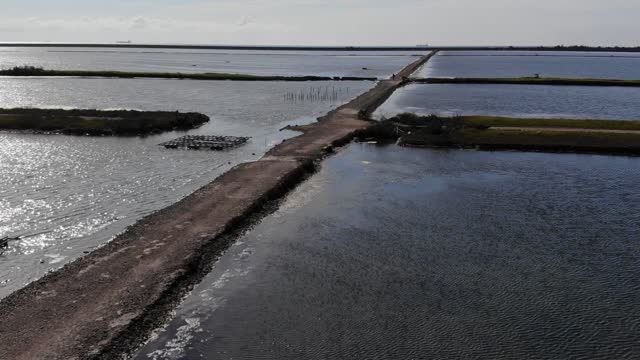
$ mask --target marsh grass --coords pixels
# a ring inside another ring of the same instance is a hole
[[[200,126],[210,120],[207,116],[197,113],[163,112],[148,112],[129,110],[106,111],[94,110],[29,109],[0,109],[0,129],[5,130],[44,132],[55,132],[67,134],[86,135],[118,135],[122,136],[143,135],[175,130],[187,130]]]
[[[435,115],[423,116],[411,114],[401,114],[389,119],[386,119],[358,134],[359,139],[375,138],[388,140],[398,138],[401,145],[423,147],[453,147],[493,149],[506,149],[569,152],[608,153],[627,153],[640,154],[640,132],[632,132],[640,130],[640,121],[579,120],[565,119],[526,119],[477,116],[440,117]],[[626,131],[631,132],[606,132],[607,130]]]
[[[554,130],[523,130],[489,129],[484,131],[469,129],[464,129],[455,133],[451,138],[451,142],[459,145],[468,146],[511,148],[527,148],[545,150],[602,150],[606,152],[616,152],[623,151],[640,152],[640,133],[620,133],[582,132]]]
[[[557,118],[551,119],[529,118],[493,117],[489,116],[465,116],[461,118],[466,124],[473,125],[477,125],[491,127],[544,127],[567,128],[592,129],[607,130],[640,130],[640,121],[614,120],[575,119],[569,119]]]

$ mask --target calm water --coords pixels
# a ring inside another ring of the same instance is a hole
[[[294,76],[298,75],[388,77],[426,52],[367,52],[267,51],[195,50],[164,49],[160,50],[148,49],[107,49],[93,48],[89,49],[69,48],[0,48],[0,68],[6,68],[25,65],[38,66],[48,69],[143,71],[156,72],[212,72]]]
[[[174,110],[203,112],[211,117],[211,123],[189,133],[253,136],[251,143],[245,147],[225,152],[167,150],[156,145],[184,133],[171,133],[143,138],[101,138],[0,133],[0,236],[24,236],[23,240],[13,243],[0,256],[0,298],[29,282],[104,243],[143,216],[169,205],[207,183],[235,164],[257,158],[268,148],[295,133],[278,131],[289,123],[307,123],[372,86],[370,82],[313,83],[207,82],[170,80],[46,79],[4,79],[0,81],[0,107],[35,106],[39,107],[128,108],[147,110]],[[331,102],[285,102],[284,95],[288,92],[307,92],[310,86],[326,88],[337,95]]]
[[[177,311],[174,320],[138,353],[137,359],[472,359],[619,359],[640,357],[640,190],[640,158],[507,152],[445,151],[354,145],[325,163],[319,174],[290,194],[283,207],[239,240],[218,262],[213,272],[198,286]]]
[[[376,118],[389,117],[402,112],[410,112],[422,114],[455,115],[484,115],[547,118],[582,118],[636,120],[640,119],[640,88],[602,87],[511,85],[480,85],[434,84],[425,85],[414,84],[405,87],[396,92],[375,114]]]
[[[544,77],[566,77],[589,78],[627,79],[640,79],[640,54],[636,53],[541,52],[534,52],[512,51],[507,52],[485,51],[443,51],[415,74],[416,77],[523,77],[538,74]]]

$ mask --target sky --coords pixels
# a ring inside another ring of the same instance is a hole
[[[225,44],[250,45],[388,45],[411,46],[420,44],[441,45],[603,45],[640,46],[640,0],[316,0],[56,0],[3,0],[0,15],[0,42],[74,42],[107,43],[130,40],[135,43]]]

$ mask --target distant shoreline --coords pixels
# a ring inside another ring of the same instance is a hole
[[[95,70],[51,70],[28,66],[10,68],[8,69],[0,70],[0,77],[73,77],[96,78],[122,78],[126,79],[141,78],[172,79],[234,81],[280,81],[297,82],[320,81],[376,81],[379,79],[375,77],[333,76],[335,77],[321,76],[272,76],[222,73],[182,73],[160,72],[146,72]]]
[[[55,48],[108,48],[151,49],[188,49],[211,50],[255,50],[278,51],[372,51],[431,51],[436,50],[503,51],[567,51],[590,52],[640,52],[640,47],[629,47],[607,46],[602,47],[582,46],[268,46],[246,45],[189,45],[167,44],[139,44],[97,43],[93,44],[85,43],[0,43],[0,47],[15,47],[38,48],[46,47]]]
[[[520,78],[412,78],[407,81],[405,85],[412,84],[477,84],[484,85],[488,84],[509,85],[535,85],[558,86],[587,86],[610,87],[640,87],[640,80],[603,79],[583,78],[565,78],[524,77]]]

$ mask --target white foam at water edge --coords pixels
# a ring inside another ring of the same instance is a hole
[[[45,254],[45,258],[46,257],[53,260],[49,261],[49,264],[56,264],[61,263],[67,257],[59,254]]]
[[[104,111],[141,111],[139,112],[145,111],[145,110],[134,108],[125,108],[121,107],[117,108],[118,107],[114,108],[106,108],[101,110]]]
[[[201,323],[200,319],[196,318],[185,318],[186,325],[181,326],[178,330],[175,337],[167,342],[164,350],[158,350],[147,354],[147,357],[154,360],[163,359],[179,359],[183,357],[185,352],[185,348],[193,338],[195,333],[202,332]]]
[[[81,108],[73,106],[61,105],[43,105],[39,106],[24,106],[8,107],[4,107],[4,109],[42,109],[63,110],[87,110],[87,108]],[[116,107],[111,108],[97,109],[88,109],[88,110],[111,111],[146,111],[141,109],[136,108]]]

